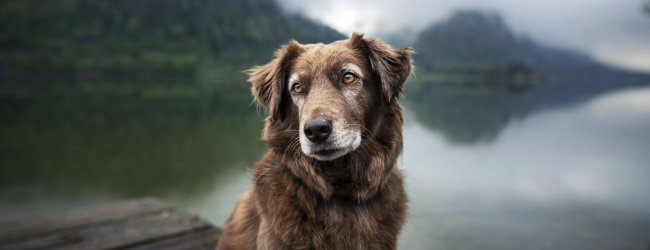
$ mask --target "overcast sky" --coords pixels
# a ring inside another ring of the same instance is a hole
[[[483,9],[500,13],[508,24],[516,33],[526,35],[544,44],[582,51],[603,62],[623,68],[650,72],[650,17],[641,11],[643,0],[432,0],[331,0],[327,1],[305,0],[279,0],[282,6],[288,11],[302,14],[324,23],[346,34],[357,31],[372,35],[384,34],[405,29],[420,30],[429,24],[446,18],[456,9]]]

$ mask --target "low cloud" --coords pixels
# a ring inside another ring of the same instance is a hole
[[[577,0],[573,1],[559,0],[532,1],[510,0],[439,0],[435,1],[419,0],[392,1],[386,0],[341,0],[319,1],[279,0],[282,6],[289,12],[299,13],[320,21],[346,34],[357,31],[373,35],[383,35],[407,29],[412,30],[420,30],[432,23],[445,19],[457,9],[477,9],[500,13],[516,33],[526,35],[544,44],[581,51],[603,62],[622,68],[637,70],[650,71],[650,15],[644,13],[642,9],[644,1],[640,0],[621,1],[617,0]]]

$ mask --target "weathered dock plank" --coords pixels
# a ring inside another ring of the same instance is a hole
[[[71,229],[81,226],[86,226],[93,224],[109,223],[112,221],[118,221],[129,217],[158,212],[164,210],[170,210],[173,208],[156,200],[147,198],[136,200],[105,204],[95,205],[71,210],[56,214],[47,215],[36,218],[15,221],[4,223],[0,229],[0,242],[6,241],[27,236],[34,236],[62,229]]]
[[[191,234],[180,235],[180,236],[157,241],[149,244],[144,244],[128,249],[131,250],[155,250],[159,249],[172,250],[181,250],[208,249],[213,250],[216,246],[216,241],[218,237],[221,230],[214,228],[209,229],[205,230]]]
[[[209,223],[197,217],[153,199],[137,200],[75,209],[59,214],[0,224],[0,249],[4,250],[33,249],[213,249],[216,244],[219,230]]]

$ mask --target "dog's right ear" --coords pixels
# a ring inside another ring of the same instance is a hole
[[[275,58],[265,65],[258,66],[248,70],[249,80],[252,84],[252,92],[256,101],[264,106],[268,112],[270,119],[278,118],[283,121],[287,109],[283,108],[288,97],[287,84],[287,79],[292,62],[298,55],[304,51],[304,47],[293,39],[275,52]]]

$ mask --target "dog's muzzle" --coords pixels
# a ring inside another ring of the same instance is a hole
[[[360,145],[361,137],[359,130],[343,126],[339,123],[333,121],[322,116],[318,116],[305,122],[302,133],[300,135],[300,142],[303,153],[318,160],[325,161],[333,160],[353,151]]]

